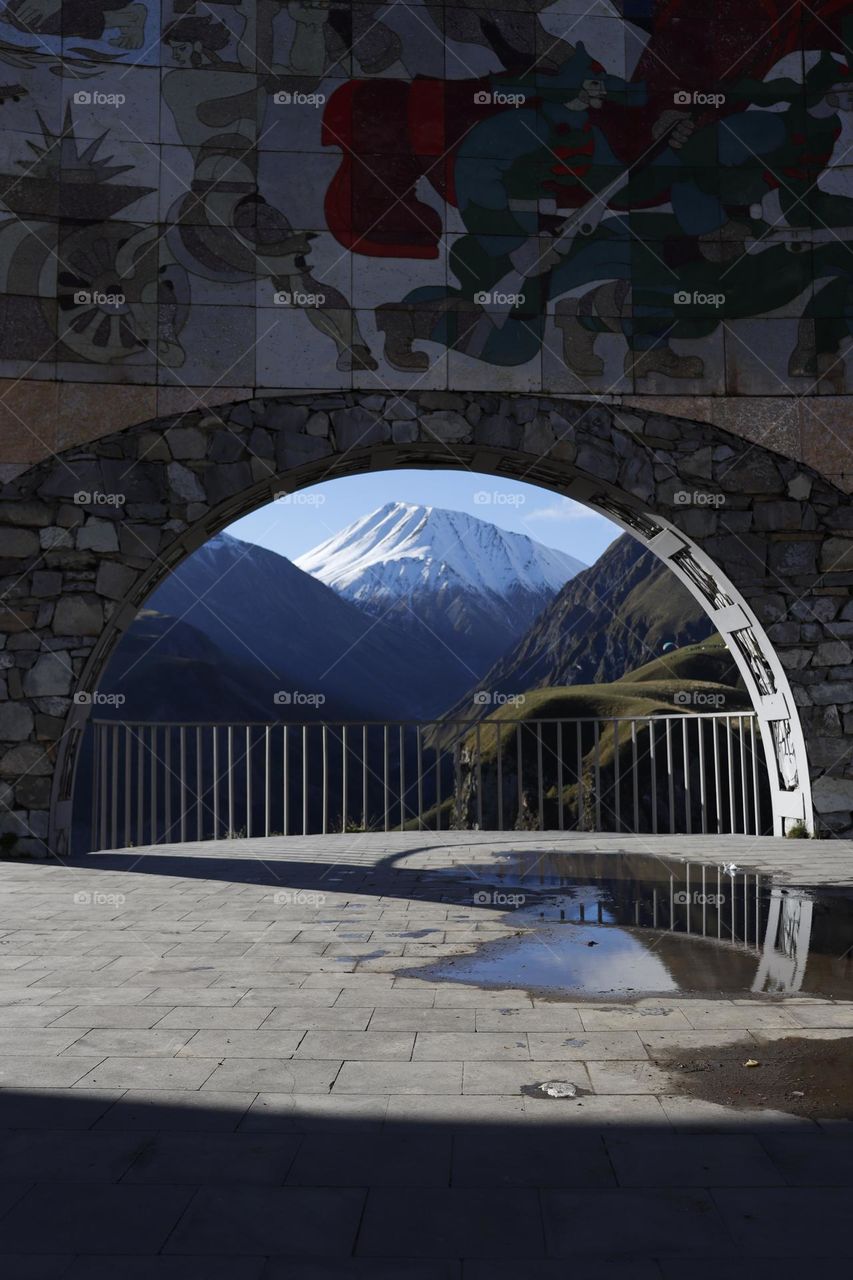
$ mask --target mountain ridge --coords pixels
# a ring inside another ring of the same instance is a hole
[[[713,633],[713,625],[699,603],[667,567],[628,533],[617,538],[594,564],[567,583],[520,640],[496,661],[480,682],[455,705],[449,714],[471,713],[474,696],[479,691],[502,695],[518,694],[548,686],[589,685],[616,681],[627,672],[662,655],[665,644],[677,649],[705,639]],[[476,704],[472,711],[481,716],[489,704]],[[611,614],[605,625],[601,625],[601,613],[605,609]]]
[[[462,690],[475,672],[482,673],[525,632],[564,583],[585,567],[579,559],[464,512],[401,502],[388,502],[295,559],[298,566],[373,616],[393,617],[410,634],[426,634],[457,659],[450,680]]]

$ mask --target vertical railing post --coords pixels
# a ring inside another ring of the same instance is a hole
[[[621,745],[620,724],[617,718],[613,723],[614,746],[614,814],[616,831],[621,832],[621,772],[620,749]]]
[[[756,751],[755,726],[755,714],[751,713],[749,720],[751,765],[753,797],[754,835],[761,835],[760,793],[759,788],[758,765]],[[756,933],[756,945],[759,937]]]
[[[220,833],[220,819],[219,796],[220,787],[219,766],[219,741],[218,726],[214,724],[211,728],[211,749],[213,784],[212,804],[213,808],[213,839],[219,839]]]
[[[707,794],[705,764],[704,737],[704,721],[700,716],[697,720],[698,750],[698,762],[700,793],[701,823],[701,830],[703,835],[708,834],[707,809]]]
[[[156,725],[151,725],[149,733],[150,772],[150,786],[151,790],[150,801],[150,844],[156,844],[158,838],[157,833],[158,829],[157,814],[158,791],[157,782],[157,747],[158,739]]]
[[[418,724],[416,732],[417,774],[417,807],[418,825],[419,829],[423,829],[423,805],[424,801],[423,784],[423,759],[422,728]]]
[[[668,715],[665,719],[666,751],[666,762],[668,778],[669,824],[670,834],[674,834],[676,829],[675,824],[675,799],[673,753],[672,748],[671,720]]]
[[[390,808],[389,789],[390,784],[389,777],[389,733],[387,723],[383,728],[383,799],[384,821],[384,831],[388,832],[390,829],[389,821],[390,817],[389,806]]]
[[[264,831],[265,837],[270,837],[271,821],[271,759],[270,726],[266,725],[264,729]]]
[[[594,725],[594,797],[596,830],[601,831],[601,768],[600,745],[600,721],[595,718]]]
[[[172,785],[173,779],[171,763],[172,726],[167,724],[164,728],[164,834],[166,840],[170,840],[172,836]]]
[[[631,719],[632,785],[633,815],[632,830],[634,834],[639,834],[639,775],[637,725],[637,720]]]
[[[245,734],[245,792],[246,814],[246,835],[249,839],[252,835],[252,822],[253,792],[251,775],[252,771],[252,747],[251,726],[246,725]]]
[[[362,727],[362,811],[363,829],[365,833],[369,830],[368,767],[368,728],[366,724]]]
[[[749,834],[749,810],[747,782],[746,744],[743,717],[738,716],[738,733],[740,758],[742,816],[742,823],[743,831],[738,834]]]
[[[139,729],[136,734],[137,742],[137,767],[136,771],[137,779],[136,811],[137,833],[136,843],[141,846],[144,841],[144,730]]]
[[[692,814],[688,730],[689,717],[684,715],[682,719],[682,758],[685,816],[685,828],[687,834],[692,834]]]
[[[324,722],[321,727],[321,831],[323,835],[327,834],[328,828],[328,785],[329,781],[328,758],[328,725]]]
[[[478,830],[483,830],[483,806],[482,783],[482,747],[481,724],[478,720],[476,727],[475,734],[476,768],[476,777],[477,799],[476,805],[477,811],[477,824]]]
[[[94,849],[98,850],[102,847],[100,831],[100,798],[102,787],[100,760],[100,749],[101,725],[96,723],[93,727],[92,753],[93,757],[93,772],[91,840]]]
[[[651,799],[652,821],[652,834],[658,834],[658,790],[657,743],[656,722],[653,717],[649,717],[646,721],[648,727],[650,748]]]
[[[736,821],[735,810],[734,771],[731,719],[727,714],[725,720],[728,763],[729,813],[729,834],[735,834]]]
[[[585,804],[583,770],[583,747],[581,722],[577,720],[576,725],[576,772],[578,795],[578,827],[583,830],[585,815]]]
[[[204,823],[203,814],[203,788],[202,747],[203,743],[201,726],[196,726],[195,740],[196,746],[196,837],[200,842],[203,838]]]
[[[496,749],[497,791],[498,831],[504,831],[503,810],[503,778],[502,773],[503,763],[502,740],[502,730],[499,722],[495,720]]]
[[[235,834],[234,819],[234,800],[235,796],[234,779],[234,758],[233,725],[227,725],[226,740],[227,766],[227,803],[228,825],[228,837],[233,838]]]
[[[308,757],[309,737],[307,724],[303,724],[302,729],[302,834],[307,836],[309,821],[309,776]]]
[[[132,805],[132,747],[133,739],[132,732],[129,726],[125,725],[125,732],[124,749],[125,753],[124,768],[124,840],[125,846],[129,846],[131,841]]]
[[[523,811],[523,765],[522,742],[522,726],[520,722],[516,722],[516,729],[517,778],[517,823],[520,819]]]
[[[461,818],[461,741],[458,736],[454,741],[453,754],[454,786],[453,804],[451,810],[452,820],[459,822]]]
[[[399,742],[398,746],[399,756],[399,765],[398,769],[400,798],[400,830],[403,831],[405,827],[405,794],[406,790],[405,781],[405,763],[404,759],[405,745],[405,726],[401,723],[399,727]]]
[[[289,725],[285,722],[282,726],[282,786],[283,790],[282,803],[283,832],[286,838],[290,833],[290,796],[289,743]]]
[[[341,758],[342,762],[341,791],[341,800],[342,816],[341,820],[342,832],[346,832],[347,828],[348,800],[348,765],[349,767],[347,732],[347,725],[343,724],[341,734]]]
[[[110,848],[116,848],[118,844],[118,759],[119,725],[114,723],[110,726],[111,744],[110,786],[111,794],[111,827]]]
[[[558,825],[560,831],[564,831],[564,807],[563,784],[563,722],[559,720],[556,727],[556,739],[557,761],[556,765],[557,779]]]
[[[711,721],[713,740],[715,801],[717,834],[723,834],[723,812],[721,780],[719,740],[719,719],[715,716]]]
[[[545,830],[544,807],[544,780],[542,724],[537,720],[537,767],[538,789],[537,794],[539,831]]]
[[[179,729],[179,792],[180,814],[180,842],[186,842],[187,803],[186,796],[186,727],[182,724]],[[230,776],[231,761],[229,757],[229,778]]]

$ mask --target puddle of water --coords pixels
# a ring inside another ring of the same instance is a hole
[[[853,892],[841,889],[780,886],[768,878],[723,866],[669,862],[656,856],[539,853],[525,849],[471,876],[473,905],[505,911],[504,922],[521,929],[512,939],[483,943],[470,955],[449,958],[405,975],[494,987],[518,987],[553,995],[598,997],[706,993],[733,995],[820,995],[853,1000]]]

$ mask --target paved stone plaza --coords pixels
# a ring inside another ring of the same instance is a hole
[[[739,1278],[784,1280],[847,1255],[853,1158],[850,1122],[814,1122],[778,1112],[735,1110],[683,1096],[652,1059],[662,1048],[717,1048],[751,1038],[756,1050],[784,1031],[808,1038],[845,1037],[853,1032],[853,1005],[813,999],[652,999],[604,1003],[535,1000],[522,990],[493,991],[417,980],[418,966],[510,932],[501,911],[475,906],[462,872],[514,847],[613,850],[629,847],[621,838],[474,835],[454,845],[450,835],[346,836],[133,849],[66,865],[0,864],[0,1202],[1,1274],[11,1280],[172,1280],[345,1280],[488,1280]],[[848,843],[658,840],[656,851],[784,868],[800,878],[853,881],[853,850]],[[576,1084],[577,1099],[533,1099],[522,1090],[551,1077]]]

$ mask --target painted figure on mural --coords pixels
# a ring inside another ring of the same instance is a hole
[[[0,176],[5,208],[0,235],[6,282],[18,277],[26,248],[33,297],[42,287],[43,253],[69,243],[79,255],[132,261],[134,315],[107,326],[69,310],[66,284],[50,286],[39,324],[50,314],[72,358],[105,363],[141,359],[156,340],[162,362],[178,367],[186,357],[179,336],[204,289],[261,280],[274,293],[323,297],[285,322],[321,331],[330,360],[342,373],[378,368],[348,296],[325,282],[321,246],[346,266],[350,254],[398,261],[401,284],[369,295],[390,367],[416,375],[449,350],[499,370],[533,363],[548,343],[582,384],[602,378],[614,334],[625,371],[633,378],[712,379],[723,324],[755,343],[784,332],[781,364],[788,378],[845,385],[845,358],[853,327],[853,194],[845,183],[853,137],[850,0],[711,1],[700,17],[694,0],[615,0],[608,18],[570,13],[550,0],[465,0],[399,6],[341,0],[176,0],[164,7],[162,99],[169,146],[179,143],[180,161],[160,179],[173,187],[164,226],[134,224],[130,253],[114,228],[153,185],[120,181],[100,157],[120,150],[134,117],[106,113],[100,153],[73,139],[81,119],[67,86],[151,54],[153,8],[142,0],[5,0],[0,58],[16,68],[0,97],[24,139]],[[310,181],[323,210],[279,176],[275,157],[319,154],[339,158]],[[44,126],[53,107],[32,67],[64,78],[62,142]],[[328,97],[323,110],[276,115],[275,95],[292,91]],[[23,178],[40,133],[57,141],[59,167],[41,156]],[[168,246],[163,280],[154,271],[148,240]],[[6,332],[23,334],[21,299],[13,297]],[[739,322],[772,319],[757,341]],[[418,262],[419,289],[406,280],[408,260]],[[713,27],[713,42],[690,38]]]
[[[499,56],[505,68],[515,73],[537,70],[546,71],[556,70],[572,53],[572,47],[563,36],[553,34],[544,26],[539,15],[552,6],[555,0],[458,0],[453,4],[427,3],[426,7],[439,31],[447,38],[455,41],[489,47]],[[574,23],[570,18],[564,25],[569,29]]]
[[[43,36],[51,35],[80,38],[95,41],[103,39],[107,32],[116,31],[107,41],[111,46],[124,50],[137,50],[143,46],[147,10],[144,4],[135,1],[123,5],[112,0],[11,0],[0,13],[1,20],[23,32]]]
[[[772,315],[803,296],[798,340],[788,362],[788,376],[844,380],[838,354],[842,341],[853,332],[853,198],[822,190],[818,181],[829,165],[842,128],[840,113],[853,110],[853,82],[846,64],[823,52],[805,78],[805,86],[784,77],[763,82],[743,80],[728,87],[727,98],[742,108],[697,130],[682,144],[669,195],[672,212],[631,212],[628,222],[637,241],[631,276],[631,329],[651,336],[665,324],[670,337],[695,340],[709,337],[722,322]],[[596,312],[594,291],[572,323],[589,336],[613,330],[612,321]],[[687,299],[708,300],[692,307]]]
[[[556,75],[511,83],[495,77],[495,100],[502,94],[511,101],[506,110],[474,127],[458,147],[453,174],[456,199],[467,233],[451,249],[450,269],[460,282],[457,288],[428,287],[413,291],[400,303],[379,307],[378,323],[386,334],[386,358],[397,368],[426,369],[427,355],[412,349],[414,339],[427,339],[496,365],[519,365],[537,356],[543,342],[548,303],[587,284],[602,282],[617,297],[626,293],[635,270],[636,242],[632,227],[618,211],[667,201],[677,154],[695,127],[689,116],[673,110],[662,114],[653,131],[651,159],[627,172],[593,119],[607,97],[621,96],[627,107],[644,102],[643,89],[606,72],[581,43]],[[646,321],[639,326],[610,312],[630,343],[625,367],[695,377],[690,358],[679,357],[665,344],[665,325]],[[566,354],[577,371],[598,372],[597,360],[583,334],[569,330]],[[575,318],[569,307],[557,313],[567,324]]]
[[[195,167],[190,189],[178,196],[168,213],[168,243],[175,257],[191,274],[225,283],[268,278],[276,295],[306,295],[323,301],[299,312],[335,344],[339,371],[376,368],[349,301],[333,286],[313,274],[309,259],[313,234],[295,229],[284,212],[269,203],[259,189],[257,140],[267,103],[289,68],[255,70],[255,33],[280,5],[259,6],[252,18],[252,36],[238,40],[236,60],[222,56],[233,35],[226,25],[213,17],[188,15],[175,19],[163,32],[162,40],[170,50],[176,67],[163,77],[162,94],[183,144],[192,149]]]
[[[728,96],[744,105],[759,103],[761,108],[738,111],[693,138],[682,154],[689,177],[673,187],[672,204],[684,237],[696,236],[705,261],[711,264],[701,275],[683,273],[680,286],[725,294],[724,313],[728,320],[770,314],[808,293],[800,319],[798,341],[787,366],[790,377],[817,377],[830,371],[853,320],[853,198],[821,189],[820,178],[829,168],[842,128],[842,115],[853,111],[853,77],[847,64],[823,51],[801,84],[786,78],[734,84]],[[712,176],[708,163],[711,146],[718,161]],[[703,336],[715,327],[710,321],[695,336]]]

